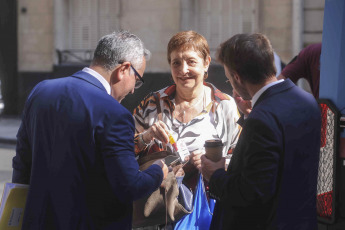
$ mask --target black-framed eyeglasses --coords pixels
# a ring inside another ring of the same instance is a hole
[[[136,80],[135,87],[135,89],[137,89],[141,87],[144,83],[144,79],[143,78],[132,65],[132,64],[130,65],[135,74],[135,77],[136,75],[139,79],[140,80]],[[123,61],[120,61],[119,64],[123,64]]]
[[[143,78],[131,64],[131,67],[135,74],[139,79],[139,81],[136,81],[135,85],[135,89],[137,89],[141,87],[144,83],[144,79]]]

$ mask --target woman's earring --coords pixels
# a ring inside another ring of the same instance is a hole
[[[204,74],[204,78],[205,80],[208,76],[208,71],[205,71]]]

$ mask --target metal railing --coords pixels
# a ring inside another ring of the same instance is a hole
[[[322,120],[321,133],[320,155],[319,160],[318,180],[317,187],[317,213],[319,222],[333,224],[335,220],[337,209],[336,205],[338,198],[338,180],[341,176],[338,167],[338,156],[340,124],[340,117],[337,108],[332,104],[330,100],[322,99],[318,100],[321,111]]]

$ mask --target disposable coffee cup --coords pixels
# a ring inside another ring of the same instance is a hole
[[[204,145],[205,149],[205,156],[212,161],[217,162],[220,160],[221,160],[222,156],[223,144],[221,140],[219,139],[213,139],[211,140],[206,140]]]

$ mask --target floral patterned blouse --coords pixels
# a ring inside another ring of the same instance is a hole
[[[161,142],[157,140],[152,141],[148,146],[140,150],[138,146],[138,134],[146,130],[160,119],[167,125],[172,135],[176,142],[183,140],[190,152],[202,148],[206,139],[221,139],[225,147],[223,149],[223,156],[226,156],[236,145],[241,129],[237,122],[240,116],[235,103],[234,99],[230,96],[220,91],[210,83],[205,82],[204,85],[209,86],[212,90],[213,99],[200,114],[187,123],[183,123],[174,118],[173,114],[175,107],[175,99],[176,85],[172,85],[150,94],[145,97],[134,111],[134,116],[136,132],[135,139],[135,151],[136,155],[142,156],[152,152],[163,150],[163,146]],[[161,119],[157,113],[157,104],[156,97],[159,101],[161,109]],[[168,144],[167,148],[172,148]]]

